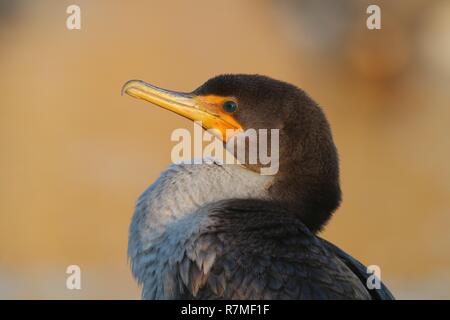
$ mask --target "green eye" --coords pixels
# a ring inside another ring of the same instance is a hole
[[[226,101],[225,103],[224,101],[223,107],[224,111],[229,112],[227,113],[232,113],[236,111],[237,107],[237,106],[236,102],[232,101]]]

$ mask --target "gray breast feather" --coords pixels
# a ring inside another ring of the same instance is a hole
[[[210,224],[208,211],[204,209],[204,205],[225,199],[238,197],[251,198],[264,198],[267,194],[267,188],[270,184],[271,178],[267,176],[261,176],[237,165],[222,165],[215,163],[200,165],[179,164],[169,166],[151,186],[138,199],[130,227],[128,252],[134,276],[143,287],[143,298],[168,298],[175,297],[178,293],[174,273],[178,263],[186,256],[192,258],[199,270],[205,273],[211,266],[215,258],[214,254],[204,252],[198,248],[188,249],[194,245],[188,242],[203,228]],[[183,277],[186,281],[187,270],[181,268]],[[198,277],[192,267],[189,272]]]

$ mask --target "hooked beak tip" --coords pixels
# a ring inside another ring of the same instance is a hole
[[[141,80],[129,80],[122,86],[121,91],[121,96],[123,96],[126,92],[127,94],[127,90],[133,87],[133,85],[139,83],[143,83],[143,81]]]

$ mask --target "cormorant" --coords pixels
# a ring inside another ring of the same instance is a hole
[[[260,175],[261,164],[252,165],[247,163],[229,165],[216,162],[204,164],[173,164],[140,196],[130,225],[128,253],[135,278],[143,286],[142,297],[146,299],[394,299],[388,289],[382,283],[380,289],[368,289],[365,284],[370,275],[362,264],[332,244],[316,235],[339,206],[341,199],[338,158],[329,125],[320,107],[302,90],[293,85],[264,76],[263,75],[220,75],[209,80],[191,93],[183,93],[162,89],[139,80],[127,81],[122,91],[136,98],[143,99],[195,121],[201,120],[204,128],[223,132],[227,129],[279,129],[279,171],[274,176]]]

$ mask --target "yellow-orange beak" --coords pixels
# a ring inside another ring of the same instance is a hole
[[[232,115],[224,111],[222,107],[224,102],[230,100],[234,100],[234,97],[224,97],[211,95],[207,96],[198,96],[188,93],[177,92],[160,88],[140,80],[130,80],[123,85],[122,94],[125,93],[133,97],[145,100],[171,111],[191,120],[200,122],[205,130],[210,130],[225,142],[230,138],[227,130],[242,131],[241,125],[236,121]]]

